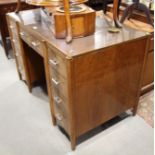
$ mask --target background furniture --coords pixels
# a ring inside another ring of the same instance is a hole
[[[1,19],[0,24],[0,30],[2,42],[2,46],[3,45],[6,56],[8,57],[9,55],[10,45],[9,47],[10,42],[8,37],[9,37],[8,29],[7,26],[6,17],[6,13],[15,11],[17,4],[17,0],[0,0],[0,21]],[[35,8],[34,6],[28,5],[24,2],[24,0],[22,1],[21,10],[25,10]]]
[[[144,64],[146,59],[149,36],[142,32],[126,27],[119,33],[114,34],[108,32],[108,24],[103,18],[97,18],[96,33],[88,37],[75,39],[71,44],[66,44],[64,40],[55,38],[49,28],[46,22],[46,15],[39,9],[28,11],[23,11],[18,14],[10,13],[7,16],[9,26],[13,27],[10,31],[11,38],[17,64],[18,73],[20,66],[20,57],[23,63],[23,68],[25,75],[25,80],[31,92],[34,82],[46,79],[51,109],[53,124],[57,124],[63,128],[70,138],[72,149],[75,149],[78,137],[127,110],[132,109],[134,114],[136,114],[142,81],[142,75],[144,68]]]
[[[127,6],[126,9],[125,9],[123,14],[121,18],[121,23],[123,23],[126,18],[131,16],[134,10],[138,10],[144,13],[146,20],[149,24],[153,26],[153,20],[151,19],[151,15],[150,10],[146,5],[140,2],[138,1],[140,0],[133,0],[133,3]]]
[[[150,41],[149,45],[150,47],[148,49],[147,62],[145,66],[145,69],[143,83],[141,91],[141,94],[143,94],[153,89],[154,87],[154,29],[151,25],[147,24],[148,22],[144,13],[144,12],[136,10],[134,10],[130,18],[130,20],[126,20],[125,23],[125,25],[129,26],[135,29],[143,31],[147,33],[150,33]],[[121,16],[124,12],[124,11],[128,5],[125,1],[122,1],[122,3],[120,7],[120,14]],[[108,5],[108,11],[112,12],[113,8],[113,5]],[[150,13],[152,21],[153,19],[154,21],[154,16],[151,11]],[[113,17],[110,14],[111,18]]]

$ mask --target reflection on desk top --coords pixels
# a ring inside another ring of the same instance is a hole
[[[68,57],[70,58],[76,56],[87,53],[92,51],[101,49],[118,44],[140,38],[141,37],[145,37],[148,35],[142,31],[138,31],[125,26],[121,29],[119,33],[110,33],[109,34],[108,29],[111,23],[103,18],[97,17],[96,22],[96,30],[94,34],[95,35],[88,36],[86,37],[73,39],[73,42],[67,45],[64,39],[56,39],[53,34],[49,27],[50,27],[50,22],[47,20],[48,18],[45,14],[41,9],[32,9],[34,10],[22,11],[18,14],[12,13],[8,14],[13,17],[17,20],[18,20],[21,25],[24,25],[24,28],[30,32],[31,32],[37,36],[42,38],[42,40],[46,41],[52,45],[52,46],[57,48],[57,49]]]

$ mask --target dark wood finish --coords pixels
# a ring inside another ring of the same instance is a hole
[[[7,46],[7,42],[6,40],[8,36],[9,38],[9,33],[8,31],[6,17],[6,13],[15,11],[17,6],[17,0],[0,0],[0,20],[1,18],[0,27],[0,31],[2,39],[2,45],[3,45],[6,56],[8,57],[9,53],[9,50]],[[24,0],[22,0],[21,5],[21,10],[25,10],[35,8],[37,7],[33,6],[32,6],[25,3]]]
[[[26,56],[22,58],[26,61],[34,59],[32,55],[37,55],[43,58],[44,66],[52,116],[53,124],[57,124],[63,128],[66,131],[70,138],[72,150],[75,149],[78,137],[82,135],[88,131],[109,120],[123,112],[129,109],[133,109],[133,114],[135,114],[137,109],[144,68],[146,62],[149,38],[149,35],[147,35],[143,32],[132,29],[128,27],[124,27],[120,33],[114,34],[108,32],[108,27],[107,22],[103,19],[97,18],[96,25],[96,33],[93,35],[88,37],[75,39],[71,44],[66,44],[65,40],[55,38],[44,21],[43,17],[41,14],[42,10],[36,10],[32,12],[27,11],[21,12],[20,17],[12,12],[9,16],[17,20],[19,25],[20,34],[20,38],[24,44],[22,51]],[[40,80],[38,74],[34,74],[38,70],[31,61],[30,66],[27,62],[25,69],[33,70],[33,72],[29,72],[28,76],[30,80],[32,75],[36,75],[36,80]],[[34,38],[42,44],[42,46],[33,47],[33,44],[29,43],[29,38]],[[29,51],[26,46],[31,47],[30,54],[25,54]],[[29,13],[29,19],[24,17]],[[39,14],[41,19],[36,18]],[[23,31],[26,36],[25,38],[23,35]],[[31,12],[34,15],[30,16]],[[39,49],[43,46],[42,50]]]

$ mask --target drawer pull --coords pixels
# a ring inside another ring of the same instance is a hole
[[[59,104],[63,101],[62,100],[60,97],[56,96],[55,95],[54,100],[57,104]]]
[[[48,61],[53,65],[55,66],[58,65],[58,61],[51,59]]]
[[[60,82],[53,78],[52,77],[52,82],[56,85],[58,85]]]
[[[26,34],[24,32],[20,32],[20,36],[24,36]]]
[[[11,25],[9,26],[11,30],[12,29],[15,28]]]
[[[56,115],[56,119],[60,121],[64,120],[63,119],[63,116],[61,114],[57,113]]]
[[[16,54],[14,55],[18,57],[20,55],[18,53],[14,53]]]
[[[21,73],[22,71],[22,67],[20,65],[18,68]]]
[[[41,43],[37,42],[32,41],[32,45],[35,47],[39,46],[39,44]]]
[[[12,42],[15,43],[16,42],[15,39],[12,39]]]

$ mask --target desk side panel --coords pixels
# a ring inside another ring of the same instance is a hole
[[[141,79],[144,60],[146,53],[147,39],[143,37],[143,39],[131,41],[104,49],[92,52],[92,53],[77,57],[74,60],[75,94],[74,99],[76,127],[76,133],[78,136],[95,127],[107,121],[128,109],[135,107],[137,104],[137,99],[139,94],[140,88],[140,83]]]

